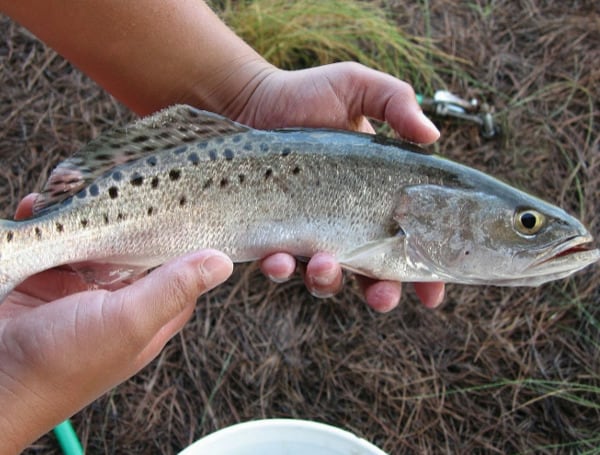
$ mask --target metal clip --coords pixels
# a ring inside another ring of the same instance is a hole
[[[433,116],[453,118],[477,124],[479,127],[481,135],[485,138],[490,138],[494,137],[500,133],[500,129],[493,118],[490,107],[486,104],[480,104],[477,99],[465,100],[445,90],[436,91],[433,98],[421,98],[420,103],[424,111]]]

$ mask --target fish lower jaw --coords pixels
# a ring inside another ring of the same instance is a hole
[[[553,265],[559,263],[561,264],[568,263],[573,265],[580,264],[590,265],[600,259],[600,250],[592,248],[592,244],[593,238],[588,234],[586,235],[574,236],[540,257],[530,266],[533,269],[544,267],[551,264]]]

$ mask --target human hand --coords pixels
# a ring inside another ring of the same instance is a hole
[[[72,272],[56,269],[43,272],[28,279],[16,288],[0,306],[0,402],[3,411],[0,415],[0,453],[17,453],[33,440],[114,386],[136,373],[156,356],[169,339],[179,331],[192,314],[198,296],[221,283],[230,275],[233,266],[229,258],[216,251],[204,250],[181,257],[158,268],[145,277],[114,291],[93,290]],[[15,218],[22,218],[31,213],[33,196],[22,200]]]
[[[303,70],[290,72],[270,68],[261,74],[262,79],[253,89],[249,98],[238,97],[239,108],[232,106],[229,110],[238,121],[260,128],[294,127],[322,127],[375,133],[367,117],[385,121],[403,138],[420,143],[432,143],[439,137],[439,132],[423,114],[411,86],[391,76],[354,63],[339,63]],[[325,253],[318,253],[310,259],[306,267],[305,280],[308,289],[316,296],[328,296],[338,291],[342,285],[342,270],[333,256]],[[367,302],[375,311],[386,312],[398,305],[401,294],[401,286],[399,282],[381,281],[358,277]],[[264,273],[276,281],[284,281],[292,275],[295,269],[295,259],[290,255],[279,253],[263,259],[261,266]],[[435,307],[441,303],[444,293],[444,283],[414,283],[416,293],[426,307]]]

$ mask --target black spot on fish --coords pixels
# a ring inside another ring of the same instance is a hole
[[[187,111],[188,115],[188,117],[193,118],[197,118],[198,116],[199,115],[197,111],[191,109]]]
[[[147,211],[147,215],[150,216],[153,214],[154,210],[154,208],[152,207],[148,207]]]
[[[217,158],[217,154],[215,149],[213,149],[209,151],[209,157],[211,161],[215,161]]]
[[[166,139],[170,138],[171,134],[170,133],[165,131],[166,132],[161,132],[157,137],[162,139]]]
[[[234,158],[234,154],[232,150],[230,149],[225,149],[224,151],[224,155],[225,159],[229,161],[233,159]]]
[[[121,212],[118,212],[117,216],[117,220],[120,221],[125,219],[125,215]]]
[[[11,242],[13,240],[14,236],[14,235],[13,231],[8,231],[6,235],[6,238],[7,242]]]
[[[192,164],[196,166],[199,162],[199,158],[197,154],[198,153],[193,152],[188,155],[188,159]]]
[[[140,135],[132,139],[133,142],[136,143],[144,142],[149,140],[150,139],[148,136],[144,135]]]
[[[150,152],[156,150],[157,147],[152,145],[147,145],[142,148],[142,150],[145,152]]]
[[[201,142],[195,145],[197,146],[197,147],[201,149],[203,149],[207,148],[208,144],[208,142]]]
[[[84,188],[76,194],[76,197],[80,199],[82,199],[86,197],[87,196],[87,192],[85,188]]]
[[[232,141],[235,143],[239,143],[242,139],[241,135],[235,135],[234,137],[233,135]]]
[[[136,186],[140,186],[143,184],[144,178],[140,174],[136,173],[134,173],[130,181],[131,185]]]
[[[272,177],[273,172],[271,168],[269,168],[265,171],[264,178],[265,176],[265,180],[270,179],[268,178]]]
[[[113,149],[119,149],[121,147],[121,143],[119,142],[109,142],[109,147]]]
[[[294,175],[298,175],[300,172],[300,167],[297,166],[293,168],[292,172]]]
[[[189,131],[187,127],[185,126],[178,126],[177,129],[179,132],[186,133]]]
[[[40,228],[39,227],[35,227],[34,232],[35,230],[35,235],[37,239],[41,239],[42,235],[42,232]]]
[[[188,147],[186,146],[181,146],[174,150],[174,154],[179,155],[183,153],[187,150]]]
[[[185,196],[182,195],[179,200],[179,205],[182,207],[186,204],[187,200]]]
[[[251,142],[246,142],[243,147],[243,149],[247,151],[251,151],[253,147]]]
[[[262,152],[267,152],[269,150],[269,146],[265,143],[261,143],[259,147]]]
[[[172,169],[171,171],[170,169],[169,176],[170,180],[175,181],[176,181],[180,178],[181,174],[181,171],[177,169]]]
[[[108,161],[112,160],[112,155],[108,154],[100,154],[96,156],[95,159],[99,161]],[[119,144],[114,144],[117,145]]]
[[[74,184],[79,182],[80,180],[80,179],[76,177],[68,180],[61,182],[67,185],[69,185]]]
[[[57,232],[63,232],[64,230],[64,226],[60,223],[56,222],[58,223],[55,223],[56,228]]]
[[[181,138],[182,143],[183,142],[187,142],[186,143],[192,142],[196,140],[196,137],[194,136],[185,136]]]
[[[111,199],[116,199],[118,196],[118,188],[114,186],[113,186],[109,188],[108,192]]]
[[[104,213],[103,216],[103,220],[106,225],[109,224],[109,219],[108,214]]]
[[[99,192],[99,189],[97,185],[95,184],[91,184],[89,188],[89,192],[91,196],[98,196]]]
[[[134,150],[127,150],[123,152],[125,156],[132,157],[132,156],[136,156],[138,153]]]
[[[215,140],[216,143],[219,144],[223,144],[224,142],[224,138],[222,137],[217,137]]]
[[[245,179],[245,175],[244,174],[240,174],[239,173],[238,178],[240,184],[244,183]]]
[[[151,182],[151,186],[154,190],[155,189],[158,187],[159,183],[159,178],[156,176],[152,178]]]
[[[80,222],[82,226],[83,227],[87,227],[88,224],[88,220],[84,218],[80,220]]]
[[[291,149],[286,147],[286,148],[283,149],[281,153],[281,156],[284,157],[288,156],[291,152]]]
[[[112,176],[113,180],[117,181],[121,181],[122,177],[122,173],[120,171],[116,171],[112,173]]]
[[[227,187],[227,186],[229,183],[228,179],[224,177],[224,178],[221,179],[220,183],[220,187],[223,188]]]
[[[154,156],[150,156],[152,157],[147,158],[146,163],[147,161],[147,164],[153,167],[156,166],[157,162],[157,158]]]
[[[212,179],[208,179],[203,185],[203,190],[205,190],[211,187],[213,183],[213,181]]]

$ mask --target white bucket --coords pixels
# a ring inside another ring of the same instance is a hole
[[[204,437],[183,450],[179,455],[387,455],[383,451],[366,441],[349,432],[325,424],[302,420],[288,419],[266,419],[237,424],[223,429]]]

